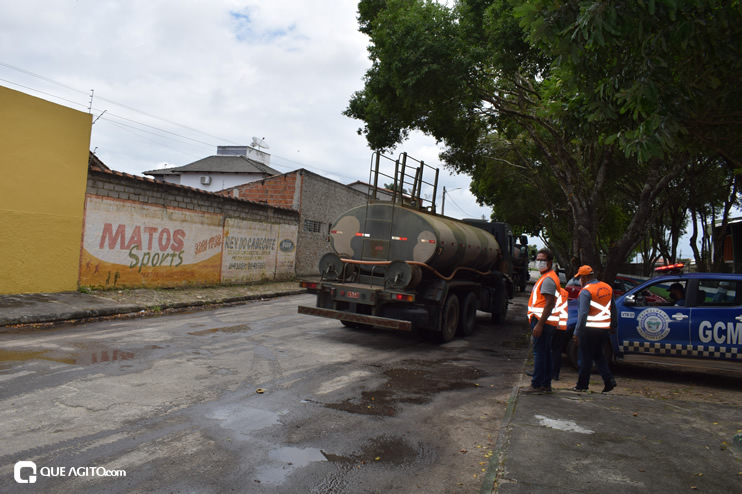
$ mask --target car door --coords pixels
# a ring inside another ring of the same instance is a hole
[[[742,282],[728,278],[720,279],[698,279],[697,291],[694,305],[691,310],[691,356],[707,359],[742,361]]]
[[[664,277],[648,281],[629,291],[617,304],[619,319],[615,345],[618,349],[619,354],[627,355],[631,354],[680,355],[686,350],[690,343],[690,318],[692,309],[684,305],[684,301],[678,306],[670,298],[670,287],[679,283],[684,292],[688,286],[688,281],[682,278]]]

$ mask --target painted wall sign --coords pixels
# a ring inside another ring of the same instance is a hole
[[[210,284],[219,282],[223,236],[222,215],[180,210],[92,196],[87,196],[86,204],[84,236],[81,256],[80,285],[109,287],[116,286],[169,286],[187,284]]]
[[[85,222],[79,280],[80,285],[97,287],[140,286],[148,287],[202,284],[235,283],[276,279],[289,279],[295,275],[295,248],[298,231],[297,225],[272,224],[226,218],[220,214],[197,212],[88,195],[86,199]]]
[[[284,225],[261,223],[228,218],[225,222],[225,236],[223,252],[222,275],[222,282],[241,282],[288,278],[294,275],[295,256],[293,251],[286,253],[279,247],[287,241],[295,244],[298,228],[294,225]]]

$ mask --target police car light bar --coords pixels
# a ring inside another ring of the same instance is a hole
[[[676,271],[679,272],[684,268],[684,263],[678,263],[674,264],[665,266],[660,266],[656,268],[655,267],[655,272],[660,273],[671,273]]]

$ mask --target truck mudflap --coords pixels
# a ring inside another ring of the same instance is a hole
[[[322,317],[355,323],[359,323],[404,331],[412,331],[412,323],[408,321],[347,312],[330,309],[316,307],[302,306],[298,306],[298,313]]]

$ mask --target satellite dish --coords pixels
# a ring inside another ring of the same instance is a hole
[[[262,148],[269,149],[269,145],[268,144],[265,140],[265,138],[252,137],[252,142],[251,146],[258,149]]]

